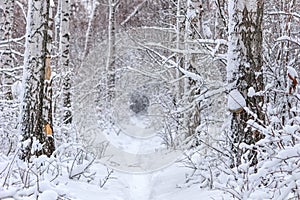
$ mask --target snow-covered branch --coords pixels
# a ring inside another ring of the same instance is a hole
[[[264,14],[267,15],[281,15],[292,16],[297,18],[300,19],[300,14],[298,13],[292,12],[278,11],[274,11],[272,12],[268,12]]]
[[[277,39],[277,40],[275,41],[280,42],[288,41],[293,43],[299,46],[300,46],[300,40],[299,40],[295,38],[293,38],[289,36],[282,36],[278,38]]]
[[[145,0],[143,1],[135,7],[134,11],[129,15],[128,15],[126,19],[122,22],[121,23],[122,26],[126,23],[133,17],[135,16],[142,7],[147,1],[148,0]]]
[[[6,45],[11,43],[22,44],[22,45],[24,44],[20,43],[24,38],[25,40],[25,35],[19,38],[14,38],[6,40],[4,40],[0,41],[0,45]]]
[[[153,42],[148,42],[144,44],[144,45],[152,47],[156,47],[161,48],[167,50],[171,51],[170,52],[182,54],[202,54],[206,55],[209,53],[203,49],[201,49],[193,50],[195,49],[183,50],[175,48],[171,48],[164,45],[158,42],[159,43]]]

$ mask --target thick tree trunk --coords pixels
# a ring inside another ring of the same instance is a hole
[[[253,144],[259,140],[263,135],[257,130],[254,130],[247,125],[247,121],[251,119],[261,122],[264,121],[264,116],[262,111],[263,97],[259,95],[249,95],[248,92],[253,91],[257,92],[262,91],[264,87],[263,82],[263,78],[262,67],[263,63],[262,56],[262,30],[263,8],[263,0],[244,0],[229,0],[229,39],[228,54],[227,75],[227,79],[229,86],[229,99],[237,100],[238,96],[232,96],[235,92],[231,91],[238,90],[245,100],[246,106],[250,111],[250,112],[241,107],[242,110],[232,110],[231,130],[232,140],[232,150],[234,155],[233,166],[238,166],[241,162],[241,157],[245,152],[238,146],[242,143]],[[247,158],[253,163],[251,164],[256,164],[256,155],[254,150],[252,150]]]
[[[42,146],[46,141],[46,133],[51,130],[47,130],[49,122],[43,118],[44,104],[44,93],[46,76],[45,69],[47,65],[49,65],[47,58],[50,54],[48,47],[48,23],[50,4],[48,0],[28,0],[28,7],[25,48],[23,77],[24,93],[22,102],[21,125],[22,138],[21,149],[21,158],[25,160],[29,161],[32,155],[38,156],[42,154],[48,154],[49,149],[45,149],[47,145],[46,146]]]

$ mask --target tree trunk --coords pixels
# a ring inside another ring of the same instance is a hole
[[[69,43],[70,37],[69,27],[70,15],[70,4],[69,0],[60,0],[61,13],[60,24],[60,35],[59,52],[60,50],[59,67],[64,71],[65,77],[64,75],[63,86],[63,123],[66,124],[71,124],[72,122],[71,98],[71,73],[69,64],[70,60],[69,50],[70,42]]]
[[[4,4],[3,15],[1,18],[0,31],[0,40],[2,41],[6,41],[6,46],[5,44],[3,48],[1,48],[0,57],[1,72],[0,81],[2,87],[1,88],[2,92],[1,97],[3,97],[3,100],[12,100],[13,96],[12,97],[11,87],[14,81],[12,72],[9,70],[15,66],[14,59],[13,59],[11,42],[12,36],[12,31],[14,19],[14,12],[15,0],[5,0]]]
[[[194,40],[199,38],[199,27],[200,27],[199,23],[201,19],[201,10],[199,10],[200,7],[195,6],[195,2],[188,0],[186,3],[185,24],[184,37],[184,51],[185,49],[184,58],[184,68],[185,70],[193,73],[198,74],[195,64],[195,56],[197,55],[189,53],[189,52],[193,47],[189,44],[189,40]],[[196,81],[191,78],[184,78],[184,95],[183,97],[186,103],[192,107],[192,108],[184,114],[184,127],[188,129],[185,138],[195,134],[196,128],[200,125],[201,121],[200,116],[200,103],[195,101],[197,95],[199,95],[200,91],[196,86]]]
[[[115,96],[115,70],[116,44],[116,33],[115,18],[115,14],[117,6],[119,2],[119,0],[109,0],[109,14],[108,33],[108,52],[106,69],[107,71],[107,95],[108,103],[111,103]]]
[[[38,156],[48,152],[47,146],[42,146],[46,141],[46,132],[51,130],[47,130],[49,122],[43,119],[44,103],[44,90],[46,77],[45,69],[49,64],[47,58],[50,54],[48,47],[48,42],[49,38],[48,31],[48,23],[50,6],[50,2],[47,0],[29,0],[28,5],[25,50],[24,60],[23,83],[24,88],[23,89],[24,93],[22,102],[21,125],[22,138],[21,143],[21,159],[29,161],[32,155]]]
[[[262,56],[262,30],[263,8],[263,0],[250,0],[246,1],[240,0],[230,0],[228,9],[229,17],[229,43],[228,48],[227,81],[229,85],[229,99],[237,100],[237,96],[232,96],[234,90],[238,90],[245,100],[246,106],[251,112],[246,112],[244,108],[241,107],[242,111],[238,110],[233,111],[232,115],[230,131],[232,136],[233,166],[238,166],[241,162],[242,156],[245,152],[238,146],[242,143],[253,144],[256,142],[263,136],[258,130],[254,130],[247,125],[247,121],[251,119],[255,120],[260,123],[264,121],[264,116],[262,111],[263,97],[259,95],[247,95],[249,90],[257,92],[262,91],[264,87],[263,82],[263,78],[262,67],[263,63]],[[252,164],[256,164],[257,160],[255,150],[252,150],[248,157]]]

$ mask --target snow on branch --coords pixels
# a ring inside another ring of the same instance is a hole
[[[134,17],[146,2],[148,0],[144,0],[144,1],[137,5],[132,13],[128,16],[127,17],[123,22],[121,22],[122,27],[125,23],[126,23],[133,17]]]
[[[5,54],[11,53],[22,57],[23,56],[25,55],[20,52],[10,49],[11,50],[6,50],[0,51],[0,54],[7,53]]]
[[[174,32],[175,34],[176,29],[174,28],[163,27],[155,26],[143,26],[138,28],[139,29],[148,29],[146,30],[150,29],[148,30],[154,30],[165,31]]]
[[[23,46],[23,44],[18,42],[23,41],[21,40],[25,39],[25,34],[24,36],[17,38],[11,38],[6,40],[2,40],[0,41],[0,45],[7,45],[13,42],[18,44],[22,44]]]
[[[221,88],[217,88],[215,89],[209,90],[205,93],[196,98],[196,101],[199,102],[212,97],[213,96],[218,95],[226,91],[227,90],[223,87],[219,87]]]
[[[195,40],[188,40],[188,42],[194,42],[208,44],[213,44],[218,45],[222,44],[227,46],[227,40],[223,39],[197,39]]]
[[[184,69],[181,67],[177,67],[181,73],[182,72],[187,78],[190,78],[194,80],[194,81],[198,81],[202,83],[203,82],[204,82],[202,77],[201,76],[197,74]]]
[[[156,51],[150,48],[149,45],[151,46],[152,45],[158,47],[164,48],[169,50],[175,53],[179,53],[179,52],[184,54],[187,53],[193,53],[194,51],[192,50],[186,50],[188,51],[182,50],[169,48],[159,43],[151,43],[143,44],[135,40],[134,40],[138,45],[150,51],[163,60],[163,64],[167,66],[167,68],[176,68],[180,71],[187,77],[192,79],[196,81],[201,81],[199,82],[203,83],[203,78],[199,75],[195,73],[188,71],[178,66],[178,64],[169,58],[160,54]],[[201,54],[199,53],[201,53],[206,55],[205,51],[203,50],[195,51],[195,53]]]
[[[278,38],[277,38],[276,42],[281,42],[288,41],[293,43],[299,46],[300,46],[300,41],[297,39],[287,36],[282,36]]]
[[[163,45],[164,44],[153,42],[148,42],[144,44],[147,46],[152,46],[168,50],[175,53],[184,54],[202,54],[207,55],[208,53],[208,52],[202,49],[192,50],[191,49],[187,50],[183,50],[175,48],[171,48]]]
[[[300,19],[300,14],[293,12],[278,11],[275,11],[271,12],[264,13],[267,15],[283,15],[292,16]]]

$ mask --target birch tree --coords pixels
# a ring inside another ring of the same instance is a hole
[[[62,91],[58,91],[61,97],[58,103],[59,105],[57,116],[59,125],[57,126],[61,128],[60,134],[61,133],[61,137],[63,140],[63,142],[68,141],[76,141],[76,136],[71,134],[72,133],[71,128],[72,123],[73,119],[73,104],[72,99],[73,95],[72,91],[73,75],[73,69],[70,65],[70,6],[70,0],[58,0],[58,12],[59,17],[58,21],[59,49],[59,55],[58,66],[57,70],[60,74],[62,86],[61,85]]]
[[[16,79],[16,75],[15,70],[16,64],[13,52],[13,40],[12,36],[13,34],[14,14],[15,0],[6,0],[3,2],[3,6],[0,10],[0,43],[1,41],[0,50],[0,128],[0,135],[1,139],[0,146],[4,147],[0,152],[4,152],[7,155],[15,149],[16,143],[16,139],[17,135],[13,134],[16,130],[17,119],[18,113],[18,98],[13,94],[12,87]]]
[[[45,145],[47,141],[47,135],[52,135],[51,124],[49,127],[49,122],[44,119],[45,115],[44,110],[44,100],[45,96],[44,92],[45,86],[45,81],[50,79],[51,74],[49,74],[50,60],[49,42],[50,38],[48,34],[48,26],[50,6],[50,1],[46,0],[34,1],[36,0],[28,0],[28,6],[25,49],[23,79],[23,89],[24,93],[22,102],[21,125],[21,132],[22,136],[21,143],[21,153],[20,157],[24,160],[29,161],[32,155],[38,156],[42,154],[51,154],[50,150],[48,145]]]
[[[0,38],[0,39],[4,44],[2,48],[1,47],[0,57],[1,71],[1,75],[0,79],[2,83],[2,90],[3,94],[1,96],[5,97],[5,99],[12,99],[12,94],[10,88],[13,82],[12,72],[11,70],[14,66],[14,61],[11,47],[12,43],[11,44],[12,38],[12,33],[14,18],[14,9],[15,1],[13,0],[5,0],[4,3],[3,14],[1,17]]]
[[[63,70],[65,75],[63,85],[63,120],[64,124],[69,124],[72,122],[71,101],[71,73],[69,63],[70,62],[69,57],[69,48],[70,42],[69,44],[70,36],[69,28],[70,14],[70,4],[69,0],[60,0],[59,2],[61,10],[60,26],[59,53],[60,58],[59,59],[59,67]]]
[[[107,96],[108,102],[111,102],[115,95],[115,71],[116,43],[116,26],[115,17],[116,9],[119,3],[119,0],[109,0],[109,6],[108,25],[108,51],[106,67],[107,73]]]
[[[263,97],[257,93],[264,89],[263,81],[262,64],[263,66],[262,53],[262,36],[263,0],[258,1],[254,0],[245,1],[243,0],[230,0],[228,5],[229,21],[229,38],[228,49],[227,80],[229,88],[228,101],[229,109],[232,113],[230,128],[230,132],[232,137],[233,165],[236,166],[241,163],[242,155],[245,153],[240,146],[242,143],[253,144],[262,137],[262,133],[258,130],[252,128],[249,120],[253,120],[258,123],[262,124],[264,120],[264,115],[262,111]],[[252,164],[256,164],[255,150],[252,150],[249,154],[247,159],[251,160]]]

